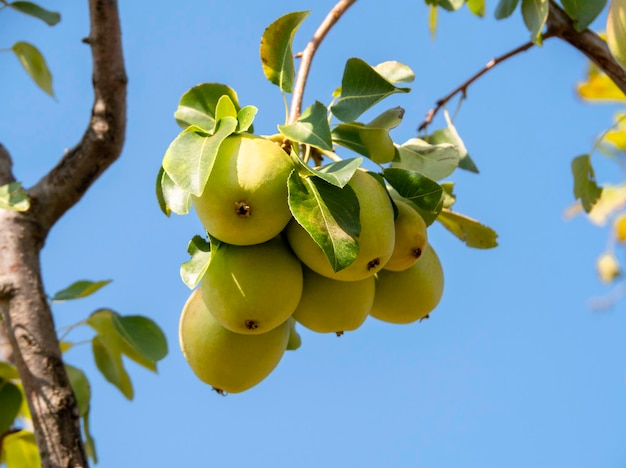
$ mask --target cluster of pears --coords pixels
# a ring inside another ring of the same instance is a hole
[[[184,306],[180,322],[180,344],[184,355],[196,375],[220,393],[241,392],[261,382],[277,365],[291,340],[299,339],[295,331],[295,321],[316,332],[341,334],[358,328],[369,315],[381,320],[394,323],[409,323],[426,317],[438,304],[443,292],[443,271],[436,253],[428,243],[425,222],[417,212],[401,199],[395,199],[396,215],[388,192],[378,180],[359,168],[348,183],[355,193],[360,205],[359,255],[350,266],[338,272],[334,271],[322,250],[308,233],[292,216],[288,202],[288,178],[294,168],[292,160],[278,144],[266,138],[245,134],[235,134],[225,139],[218,152],[203,194],[192,199],[197,215],[211,237],[220,241],[212,246],[210,262],[198,288],[192,293]]]

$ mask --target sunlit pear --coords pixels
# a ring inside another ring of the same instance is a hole
[[[377,273],[375,298],[370,315],[383,321],[400,324],[410,323],[428,316],[438,304],[443,294],[444,278],[442,266],[436,253],[431,246],[427,245],[420,260],[408,269],[398,272],[383,270]]]
[[[374,301],[375,281],[373,276],[357,281],[338,281],[320,275],[305,267],[304,272],[304,287],[300,302],[293,315],[298,322],[311,330],[322,333],[335,333],[339,335],[346,331],[351,331],[360,327],[367,317]]]
[[[281,238],[277,237],[265,243],[249,246],[235,246],[227,244],[220,244],[212,251],[209,265],[201,283],[202,294],[210,311],[222,325],[232,331],[245,334],[258,334],[267,332],[285,322],[298,305],[302,293],[303,281],[301,264]]]
[[[401,271],[407,269],[419,260],[427,244],[427,225],[423,218],[405,202],[400,200],[394,200],[398,210],[398,215],[395,221],[395,245],[393,253],[389,261],[385,264],[384,269],[395,271]]]
[[[210,312],[203,299],[200,289],[196,289],[191,295],[184,306],[180,320],[179,339],[182,352],[190,367],[200,380],[210,385],[219,393],[236,393],[244,391],[256,385],[266,378],[278,364],[285,350],[289,336],[289,324],[286,320],[282,325],[266,333],[257,335],[244,335],[232,332],[219,324]]]
[[[308,233],[294,220],[288,226],[286,232],[290,244],[296,254],[304,264],[317,273],[332,279],[344,281],[357,281],[372,276],[384,266],[391,256],[394,246],[394,216],[393,209],[386,190],[373,176],[361,170],[357,170],[349,183],[357,196],[360,206],[360,215],[361,231],[358,238],[359,248],[359,253],[355,261],[348,267],[338,272],[334,272],[332,267],[322,250]]]
[[[621,213],[615,220],[613,226],[614,230],[614,234],[618,242],[622,243],[626,242],[626,213]]]
[[[288,205],[287,179],[293,167],[290,157],[275,143],[266,139],[250,135],[232,135],[222,142],[203,193],[200,197],[193,197],[193,203],[198,216],[206,229],[212,236],[224,242],[235,245],[251,245],[266,242],[280,233],[292,217]]]

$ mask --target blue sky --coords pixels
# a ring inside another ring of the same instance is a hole
[[[170,352],[155,375],[129,362],[127,366],[135,385],[135,401],[129,402],[97,373],[87,344],[67,353],[67,361],[84,369],[92,382],[92,424],[102,467],[172,466],[371,467],[618,467],[626,465],[626,352],[624,302],[602,314],[588,308],[588,298],[608,292],[595,275],[594,262],[607,242],[607,231],[592,226],[582,217],[565,222],[561,213],[573,201],[570,160],[592,148],[594,138],[610,125],[615,106],[591,106],[576,99],[574,85],[584,77],[587,61],[577,52],[555,38],[499,66],[475,83],[454,122],[482,174],[454,173],[458,201],[454,208],[495,228],[501,246],[489,251],[470,250],[437,225],[428,234],[442,261],[446,277],[444,297],[429,321],[400,327],[368,319],[362,328],[339,338],[302,331],[303,346],[287,355],[269,378],[248,392],[221,398],[194,377],[178,349],[178,317],[189,292],[178,276],[188,240],[202,229],[196,216],[166,218],[158,209],[153,184],[165,150],[179,130],[172,116],[179,98],[189,87],[206,81],[226,83],[237,91],[242,105],[257,105],[256,132],[270,135],[285,118],[279,90],[264,79],[258,54],[261,33],[275,18],[290,11],[313,10],[296,37],[293,49],[300,50],[334,2],[187,1],[121,2],[124,49],[129,80],[128,135],[122,156],[52,231],[42,255],[46,290],[51,294],[78,279],[114,279],[113,283],[92,297],[53,307],[59,328],[80,320],[98,307],[110,307],[123,314],[145,314],[160,324],[168,337]],[[493,20],[494,1],[489,1],[487,18],[478,19],[465,10],[440,16],[436,40],[429,39],[426,7],[420,2],[360,0],[333,29],[315,57],[304,103],[329,102],[348,58],[357,56],[372,64],[399,59],[417,72],[412,93],[391,97],[386,104],[406,108],[404,123],[391,133],[399,144],[411,138],[430,106],[493,58],[529,40],[519,12],[502,23]],[[90,54],[81,39],[88,34],[86,2],[42,1],[42,5],[62,12],[62,22],[54,28],[7,10],[0,14],[0,48],[19,40],[31,41],[43,51],[53,72],[56,101],[36,89],[11,54],[0,54],[0,139],[14,157],[15,175],[29,187],[78,141],[86,126],[92,102]],[[618,182],[621,175],[614,165],[594,156],[600,181]],[[90,339],[89,329],[70,334],[75,341]],[[432,129],[445,125],[439,117]]]

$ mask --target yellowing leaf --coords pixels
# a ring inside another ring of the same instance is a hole
[[[603,227],[616,211],[621,211],[626,205],[626,185],[621,185],[619,186],[604,186],[602,192],[600,199],[596,203],[588,215],[589,220],[593,223]]]
[[[608,12],[606,30],[606,38],[607,44],[612,54],[616,60],[622,67],[626,69],[626,2],[623,0],[612,0]]]
[[[22,430],[17,432],[6,435],[2,440],[2,451],[0,455],[0,459],[6,464],[7,468],[41,468],[41,461],[33,432]]]
[[[44,91],[51,96],[55,96],[52,87],[52,77],[45,60],[42,54],[36,47],[29,43],[25,42],[18,42],[13,45],[12,49],[20,61],[23,67],[39,87]]]
[[[594,66],[589,68],[587,80],[577,86],[577,91],[580,98],[593,101],[615,101],[622,102],[626,101],[626,96],[609,77]]]
[[[613,253],[609,252],[606,252],[598,258],[596,265],[597,271],[600,278],[603,282],[609,283],[613,281],[616,277],[620,275],[620,268],[618,262]]]
[[[455,212],[443,208],[437,219],[444,227],[461,240],[469,247],[484,249],[497,247],[497,233],[489,227],[482,224],[476,220]]]

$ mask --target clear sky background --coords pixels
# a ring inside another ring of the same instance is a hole
[[[129,361],[127,365],[135,386],[135,401],[129,402],[96,371],[88,343],[65,354],[68,362],[83,368],[92,382],[92,425],[102,468],[207,466],[258,467],[408,467],[431,468],[626,467],[626,301],[601,314],[590,311],[588,300],[609,290],[598,281],[593,264],[607,242],[608,231],[593,227],[582,217],[566,222],[561,213],[573,202],[570,160],[590,150],[596,136],[610,125],[616,106],[590,106],[575,98],[575,83],[585,78],[586,59],[555,38],[497,67],[473,85],[455,123],[482,174],[459,172],[450,177],[456,182],[457,209],[495,228],[501,246],[485,251],[469,249],[436,224],[428,234],[444,265],[446,280],[444,299],[427,322],[399,326],[368,319],[361,329],[338,338],[301,330],[303,347],[287,354],[270,377],[248,392],[221,398],[192,374],[178,348],[177,330],[180,311],[190,292],[178,277],[188,240],[203,229],[195,216],[165,218],[158,208],[153,186],[165,149],[180,130],[172,117],[180,97],[189,87],[205,81],[227,83],[237,91],[242,105],[257,105],[256,133],[272,134],[285,118],[281,93],[263,77],[258,51],[262,30],[276,18],[290,11],[313,10],[297,35],[293,49],[302,49],[334,1],[163,1],[120,2],[126,63],[129,79],[127,140],[122,156],[53,230],[43,252],[43,274],[49,295],[79,279],[114,279],[113,283],[90,298],[53,306],[58,327],[77,322],[99,307],[109,307],[121,313],[148,315],[165,330],[171,351],[155,375]],[[389,98],[386,105],[406,108],[404,123],[391,134],[398,143],[412,137],[430,106],[493,58],[529,40],[519,12],[505,22],[492,19],[496,2],[489,0],[487,18],[477,19],[466,10],[440,14],[436,41],[428,37],[428,10],[422,1],[359,1],[333,29],[315,57],[304,103],[329,102],[349,57],[360,57],[372,65],[389,59],[404,62],[417,72],[412,93]],[[87,2],[41,1],[42,6],[62,12],[62,22],[54,28],[11,11],[0,12],[0,48],[21,39],[41,48],[54,75],[55,101],[34,86],[11,54],[0,54],[0,140],[13,155],[15,175],[27,186],[34,184],[83,135],[92,105],[90,52],[80,39],[88,35]],[[595,156],[599,180],[617,182],[621,176],[616,166]],[[76,330],[67,338],[77,341],[90,339],[92,332]],[[439,117],[432,129],[445,125]],[[602,18],[592,26],[603,29]]]

